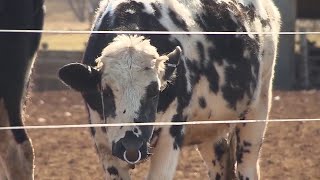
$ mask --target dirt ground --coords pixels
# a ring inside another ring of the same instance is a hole
[[[320,179],[320,122],[301,122],[279,123],[275,122],[270,124],[263,147],[261,163],[262,180],[315,180]],[[89,130],[85,128],[72,129],[60,129],[28,130],[34,146],[36,159],[35,162],[35,174],[36,180],[104,180],[104,175],[94,148],[92,139],[89,134]],[[82,124],[87,123],[87,116],[80,95],[69,90],[61,91],[35,92],[31,93],[31,98],[28,103],[26,125],[78,124]],[[320,91],[311,90],[313,91],[285,92],[274,91],[273,106],[271,114],[271,118],[320,118]],[[207,173],[203,164],[196,150],[192,147],[184,149],[181,155],[179,165],[176,174],[176,180],[189,179],[207,179]],[[143,179],[148,164],[144,164],[135,169],[133,173],[134,179]]]

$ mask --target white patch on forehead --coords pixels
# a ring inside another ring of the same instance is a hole
[[[130,87],[126,87],[126,89],[122,98],[118,101],[121,101],[117,103],[120,103],[127,111],[127,113],[125,114],[132,115],[132,114],[136,115],[136,111],[140,108],[140,98],[144,95],[145,91],[145,86],[141,85],[141,87],[135,84],[131,84]],[[136,117],[129,117],[128,119],[134,120],[132,119]]]
[[[119,49],[128,48],[133,48],[138,51],[143,51],[144,53],[156,56],[158,56],[158,54],[156,48],[150,44],[150,41],[146,39],[142,36],[133,35],[119,35],[114,39],[112,43],[111,43],[104,49],[102,54],[105,55],[107,55],[114,52],[119,51]]]
[[[102,72],[102,78],[101,82],[104,89],[108,86],[113,92],[117,109],[117,116],[114,118],[108,118],[108,123],[123,123],[132,122],[138,117],[138,113],[141,106],[141,100],[145,95],[146,89],[150,83],[154,81],[158,82],[160,87],[158,72],[159,70],[164,68],[157,63],[157,59],[166,59],[163,57],[160,58],[156,48],[150,44],[150,41],[141,36],[137,36],[119,35],[104,49],[101,56],[96,60],[99,68]],[[109,137],[112,139],[122,138],[120,137]],[[122,113],[125,109],[126,113]],[[111,134],[112,130],[108,130]],[[124,127],[121,132],[125,129]]]
[[[147,68],[154,68],[155,64],[155,59],[159,57],[159,55],[156,48],[150,44],[150,41],[143,38],[143,36],[134,36],[120,35],[115,38],[113,42],[108,45],[103,51],[101,56],[97,60],[98,64],[100,62],[104,65],[103,73],[109,73],[109,71],[121,71],[134,70],[138,71]]]
[[[115,38],[113,42],[108,45],[103,51],[101,56],[96,60],[98,64],[101,64],[103,74],[102,77],[102,84],[112,84],[116,83],[122,85],[122,87],[116,87],[121,89],[130,87],[133,92],[135,91],[139,92],[144,91],[143,88],[151,81],[156,81],[157,75],[157,69],[155,68],[156,60],[159,56],[155,47],[151,45],[149,40],[145,40],[143,36],[134,36],[120,35]],[[148,71],[144,70],[146,69],[151,69]]]

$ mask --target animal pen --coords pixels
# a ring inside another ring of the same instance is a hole
[[[320,32],[295,32],[295,23],[297,18],[309,18],[316,19],[320,17],[318,11],[314,11],[315,4],[320,4],[317,0],[275,0],[283,16],[283,26],[280,42],[279,59],[276,70],[275,87],[272,103],[269,126],[263,146],[261,157],[261,178],[266,180],[281,179],[299,180],[320,179],[319,165],[320,159],[320,145],[318,140],[320,135],[320,114],[319,110],[320,104],[320,91],[311,88],[318,87],[320,83],[320,51],[315,42],[311,44],[307,38],[307,34],[314,34],[320,40]],[[44,37],[51,40],[45,42],[49,46],[39,51],[32,77],[33,81],[32,90],[29,94],[30,98],[26,111],[26,127],[10,127],[14,128],[27,128],[35,149],[35,179],[67,179],[78,180],[87,179],[102,180],[104,176],[103,169],[100,164],[91,139],[88,127],[117,126],[126,126],[131,124],[96,125],[87,123],[87,116],[80,94],[73,92],[65,87],[57,78],[57,71],[64,64],[81,60],[83,51],[82,49],[67,51],[63,49],[50,49],[50,42],[57,40]],[[175,177],[176,180],[189,179],[203,179],[207,177],[204,165],[196,150],[191,147],[187,147],[182,151]],[[53,34],[59,34],[59,38],[65,38],[74,32],[84,34],[89,33],[87,28],[81,29],[86,25],[80,24],[78,29],[72,30],[72,26],[65,29],[50,32],[50,29],[45,29],[44,36],[49,36]],[[61,1],[47,0],[48,18],[55,19],[54,13],[65,13],[58,8],[63,9]],[[170,124],[178,125],[185,124],[189,126],[211,123],[229,123],[258,122],[262,120],[232,121],[216,122],[194,122]],[[132,170],[134,179],[142,179],[148,166],[148,162]],[[300,50],[298,56],[295,51],[295,33],[300,37]],[[69,16],[66,22],[72,24],[76,19]],[[170,123],[159,123],[158,125],[169,125]],[[292,91],[297,88],[306,90]],[[66,21],[60,18],[62,25]],[[0,130],[11,128],[0,127]]]

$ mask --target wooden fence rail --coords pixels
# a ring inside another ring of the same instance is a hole
[[[80,62],[82,58],[82,52],[78,51],[79,52],[69,51],[39,51],[38,54],[36,62],[33,70],[32,79],[33,84],[32,89],[35,91],[57,90],[61,89],[65,89],[67,88],[64,84],[59,81],[57,74],[58,70],[64,65],[73,62]]]

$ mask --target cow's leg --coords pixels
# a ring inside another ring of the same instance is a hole
[[[248,123],[244,125],[238,125],[236,128],[237,147],[236,145],[237,153],[237,173],[240,180],[256,180],[260,179],[259,168],[259,156],[262,143],[265,129],[266,127],[266,123]]]
[[[227,172],[227,164],[229,152],[228,149],[228,145],[227,140],[223,139],[217,142],[205,142],[199,145],[198,144],[198,149],[201,155],[204,162],[205,162],[209,172],[208,174],[210,179],[215,180],[219,179],[220,180],[226,180],[228,175]]]
[[[150,169],[147,180],[172,180],[175,174],[176,169],[179,157],[183,136],[183,126],[172,126],[170,127],[162,127],[161,133],[159,135],[156,146],[153,150],[152,153]]]
[[[4,161],[6,165],[6,169],[7,179],[10,180],[22,179],[29,180],[33,180],[33,173],[34,169],[33,162],[34,158],[33,157],[33,149],[30,141],[25,141],[24,143],[20,144],[9,144],[7,152],[6,157],[4,157]]]
[[[240,179],[244,179],[253,180],[260,179],[259,166],[259,155],[267,123],[248,123],[246,124],[238,124],[236,128],[237,144],[237,153],[238,175]],[[260,78],[261,90],[260,94],[257,95],[257,101],[251,107],[247,116],[248,119],[257,119],[264,120],[268,119],[268,115],[271,108],[272,86],[272,82],[274,71],[274,65],[276,57],[278,37],[274,36],[265,36],[264,53],[263,60],[264,64],[262,70],[262,74]]]
[[[0,89],[0,126],[23,126],[23,112],[22,108],[25,101],[25,95],[33,62],[34,55],[38,47],[40,40],[40,33],[28,34],[30,33],[0,33],[0,43],[1,55],[3,64],[0,65],[1,69],[0,85],[2,85]],[[0,171],[3,177],[5,173],[6,178],[0,177],[1,178],[11,180],[33,180],[33,150],[31,142],[24,128],[19,130],[0,131],[0,154],[2,170]],[[14,0],[1,3],[6,8],[0,8],[4,12],[0,12],[0,29],[42,29],[43,21],[43,0],[26,0],[22,1]]]
[[[7,180],[6,172],[4,168],[5,168],[4,163],[1,156],[0,157],[0,180]]]
[[[267,125],[267,122],[261,122],[257,123],[249,123],[237,124],[235,129],[236,141],[236,147],[237,153],[236,151],[237,161],[237,172],[239,179],[250,180],[256,180],[260,179],[259,164],[259,159],[260,151],[264,136]],[[268,119],[269,105],[268,95],[265,94],[265,98],[264,99],[260,97],[260,99],[257,105],[253,106],[248,115],[248,119],[264,120]]]
[[[239,179],[250,180],[255,180],[260,179],[259,166],[259,156],[262,143],[267,125],[267,122],[253,123],[238,124],[235,129],[236,133],[235,132],[237,144],[237,166],[238,172],[237,172]],[[271,75],[266,79],[264,79],[260,96],[258,98],[257,104],[253,105],[250,110],[247,116],[248,119],[253,119],[264,120],[268,119],[268,115],[270,108],[271,104],[270,100],[272,95],[271,90],[269,85],[270,81]]]
[[[27,135],[24,130],[18,132],[12,133],[15,131],[6,130],[4,131],[0,131],[1,142],[0,145],[0,155],[1,163],[0,167],[2,168],[0,176],[7,177],[2,179],[14,180],[16,179],[33,180],[33,149],[30,141]],[[6,108],[5,101],[0,99],[0,127],[5,127],[9,126],[9,115],[12,111],[21,109],[18,106],[14,106],[12,107],[9,105],[10,108]],[[18,111],[15,118],[21,121],[22,123],[20,111]]]

